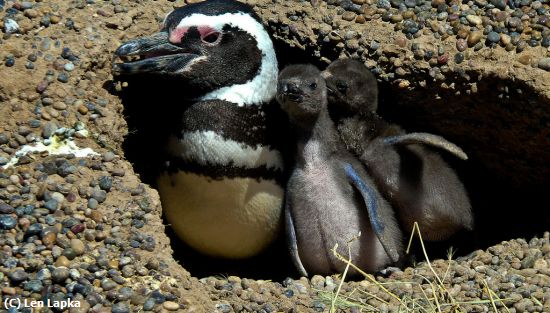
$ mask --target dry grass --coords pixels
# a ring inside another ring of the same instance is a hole
[[[346,267],[342,275],[337,290],[333,292],[318,290],[320,300],[330,305],[331,313],[355,307],[361,312],[399,312],[438,313],[449,312],[456,313],[469,311],[464,306],[486,306],[490,312],[510,312],[505,303],[508,299],[502,299],[493,291],[489,287],[485,279],[483,282],[484,286],[478,291],[486,298],[475,301],[461,301],[455,298],[451,292],[453,286],[451,282],[447,282],[452,262],[452,248],[448,254],[448,265],[443,273],[438,273],[433,267],[426,250],[418,224],[415,222],[406,252],[408,254],[415,234],[417,234],[428,267],[432,275],[428,277],[418,274],[414,274],[422,280],[422,284],[416,281],[395,281],[383,283],[376,280],[374,276],[365,272],[352,263],[350,257],[346,258],[337,252],[337,245],[332,249],[333,254],[340,260],[346,263]],[[373,293],[356,288],[347,295],[341,294],[341,290],[350,266],[367,279],[369,285],[377,286],[389,301]],[[405,283],[417,289],[417,294],[399,292],[400,296],[391,291],[400,289]],[[350,241],[348,245],[348,253],[350,250]]]

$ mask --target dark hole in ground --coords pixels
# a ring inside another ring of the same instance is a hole
[[[428,88],[405,93],[388,84],[380,84],[383,101],[380,106],[382,115],[387,119],[403,126],[409,131],[426,131],[442,135],[461,146],[471,157],[466,162],[451,158],[445,158],[460,176],[469,193],[476,218],[476,232],[470,238],[474,241],[464,241],[462,237],[454,246],[459,248],[458,254],[463,255],[476,248],[484,249],[505,240],[520,238],[528,240],[535,236],[541,237],[545,231],[550,231],[550,198],[547,193],[550,186],[550,133],[547,121],[550,116],[550,104],[523,83],[504,80],[493,77],[486,77],[477,83],[478,92],[469,96],[464,89],[446,90]],[[465,80],[461,77],[455,77],[457,86]],[[442,100],[435,100],[434,92],[439,92]],[[427,77],[413,77],[419,81]],[[461,95],[455,95],[457,90],[461,91]]]
[[[441,96],[451,110],[433,115],[432,106],[423,107],[433,96],[434,89],[430,88],[410,93],[403,92],[386,83],[380,83],[380,114],[390,121],[400,124],[410,131],[426,131],[441,135],[458,144],[469,153],[471,159],[466,162],[445,158],[461,177],[470,195],[476,216],[476,233],[460,233],[449,241],[426,244],[430,258],[446,258],[448,247],[455,247],[455,257],[465,255],[479,248],[484,249],[500,241],[521,238],[529,239],[550,229],[548,185],[550,177],[534,182],[525,179],[519,184],[510,177],[539,171],[546,172],[550,159],[548,151],[542,156],[547,162],[533,162],[532,167],[511,175],[489,166],[487,162],[509,164],[498,158],[499,147],[490,145],[488,141],[477,140],[473,131],[498,126],[490,119],[492,115],[476,116],[476,111],[452,112],[460,102],[466,108],[478,105],[484,106],[489,99],[498,97],[498,90],[489,87],[495,81],[487,81],[486,94],[472,102],[449,95]],[[125,108],[124,114],[130,130],[123,147],[127,158],[134,166],[135,171],[140,174],[142,181],[156,187],[155,179],[159,164],[162,160],[163,136],[178,115],[178,105],[184,101],[184,95],[177,82],[155,77],[125,77],[121,80],[129,82],[129,86],[119,93]],[[176,237],[168,226],[167,233],[171,239],[174,256],[184,268],[197,277],[216,275],[233,275],[261,279],[282,280],[288,276],[296,277],[297,273],[289,260],[284,240],[279,240],[265,253],[252,259],[231,261],[205,257],[194,251]],[[325,65],[308,56],[310,52],[303,52],[276,41],[280,65],[296,63],[313,63],[321,68]],[[481,159],[475,151],[481,144],[486,151],[493,152],[494,160]],[[419,243],[414,241],[416,260],[423,260]],[[462,125],[460,121],[477,118],[480,125]],[[522,104],[524,100],[517,95],[507,102],[517,101]],[[444,123],[453,119],[460,120],[456,123]]]

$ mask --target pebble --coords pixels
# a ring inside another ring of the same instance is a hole
[[[67,73],[63,72],[59,74],[57,80],[63,83],[67,83],[69,80],[69,75]]]
[[[84,115],[88,113],[88,109],[86,105],[82,104],[83,105],[79,105],[77,109],[79,113],[83,114]]]
[[[23,287],[24,290],[32,292],[38,292],[42,291],[43,287],[42,282],[39,280],[30,280],[24,284]]]
[[[470,24],[475,26],[480,25],[482,24],[482,20],[479,16],[475,15],[467,15],[466,18],[467,20]]]
[[[169,311],[176,311],[180,308],[178,303],[171,301],[167,301],[163,303],[163,308]]]
[[[54,212],[55,211],[59,208],[59,204],[57,200],[54,199],[50,199],[44,203],[44,207],[48,209],[50,212]]]
[[[95,199],[94,198],[90,198],[88,201],[88,205],[87,203],[88,208],[92,209],[92,210],[96,209],[99,204],[99,202]]]
[[[15,210],[12,206],[8,204],[1,200],[0,201],[0,214],[9,214],[14,212]]]
[[[69,72],[73,71],[75,67],[73,63],[71,62],[69,62],[64,65],[64,69]]]
[[[15,65],[15,59],[12,57],[7,57],[4,64],[5,64],[6,67],[11,67]]]
[[[17,224],[17,220],[12,216],[8,215],[1,215],[0,218],[0,229],[3,230],[9,230],[15,228]]]
[[[70,273],[68,268],[66,267],[58,267],[54,269],[52,273],[52,280],[55,282],[59,283],[63,282],[68,278],[69,278]]]
[[[38,17],[39,14],[37,10],[33,9],[28,9],[24,11],[24,15],[30,18],[30,19]]]
[[[457,54],[456,52],[454,59],[455,63],[459,64],[463,62],[464,60],[464,54],[460,52],[458,52]]]
[[[544,70],[549,71],[550,71],[550,58],[541,58],[538,63],[538,67]]]
[[[353,21],[356,17],[356,13],[348,11],[347,11],[342,15],[342,19],[348,21]]]
[[[112,313],[130,313],[130,308],[128,304],[124,302],[119,302],[115,304],[114,304],[111,309]]]
[[[504,46],[509,45],[511,42],[511,37],[509,35],[505,34],[500,34],[500,40]]]
[[[56,242],[57,236],[54,232],[49,232],[42,236],[42,240],[43,244],[47,246],[51,245]]]
[[[489,42],[496,43],[500,41],[500,35],[496,32],[492,31],[487,34],[487,38]]]
[[[85,250],[85,246],[83,242],[79,239],[71,239],[71,247],[77,255],[81,255],[84,254]],[[80,223],[79,225],[81,225]]]
[[[8,18],[4,20],[4,31],[6,34],[10,34],[15,33],[19,31],[19,27],[18,23],[15,20]]]
[[[228,313],[232,311],[232,306],[226,303],[219,303],[215,305],[216,309],[223,313]]]
[[[40,270],[37,273],[36,278],[42,281],[51,279],[51,273],[49,269],[45,268]]]
[[[67,105],[64,102],[58,101],[53,104],[53,108],[57,110],[63,110],[67,109]]]
[[[146,311],[152,311],[156,304],[156,303],[155,299],[151,298],[148,298],[143,305],[143,309]]]
[[[466,40],[464,39],[458,39],[456,43],[456,47],[458,51],[462,52],[466,50],[468,48],[468,44]]]
[[[470,33],[467,39],[468,46],[470,47],[474,46],[481,40],[482,36],[482,32],[479,31],[475,31]]]
[[[16,269],[8,274],[9,279],[16,285],[28,279],[28,274],[22,269]]]
[[[101,281],[101,287],[106,291],[108,291],[113,289],[117,287],[117,283],[110,279],[105,279]]]

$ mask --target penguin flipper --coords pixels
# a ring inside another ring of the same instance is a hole
[[[299,256],[295,229],[293,220],[288,203],[285,206],[285,218],[286,228],[287,242],[292,261],[294,265],[301,275],[305,277],[309,277],[308,276],[307,272],[304,267]]]
[[[381,216],[387,216],[391,215],[391,212],[379,212],[379,210],[389,210],[391,206],[383,205],[379,205],[378,200],[380,196],[376,190],[367,183],[369,180],[362,176],[355,170],[351,164],[345,164],[345,171],[348,178],[357,190],[361,193],[368,211],[369,218],[371,226],[383,247],[386,252],[393,262],[398,262],[400,255],[398,249],[394,243],[393,237],[390,232],[390,228],[386,225]]]
[[[383,139],[384,143],[388,145],[401,144],[407,145],[410,144],[423,144],[432,146],[438,148],[442,149],[450,153],[463,160],[467,160],[468,158],[467,154],[459,147],[453,143],[440,136],[428,133],[415,132],[406,134],[387,137]]]

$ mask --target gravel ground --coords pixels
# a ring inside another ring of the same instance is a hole
[[[129,133],[118,92],[126,87],[126,83],[113,81],[111,73],[112,52],[122,41],[156,31],[164,15],[183,1],[76,0],[72,1],[0,1],[2,36],[0,43],[0,273],[1,300],[17,298],[79,301],[80,308],[71,308],[70,312],[138,312],[142,311],[231,312],[292,312],[327,311],[340,283],[339,276],[300,278],[289,272],[294,279],[260,280],[235,276],[193,277],[185,268],[186,258],[173,259],[169,237],[165,236],[158,193],[142,182],[123,153],[124,137]],[[252,1],[278,41],[321,64],[342,55],[361,57],[380,79],[386,91],[416,101],[390,107],[407,113],[407,104],[416,108],[417,125],[436,130],[464,146],[481,165],[507,178],[512,167],[519,184],[542,186],[549,181],[550,103],[549,1],[522,0],[480,0],[467,2],[410,0],[298,1],[257,1]],[[539,232],[538,238],[516,239],[501,236],[503,242],[450,261],[439,259],[376,276],[379,285],[366,278],[341,284],[337,306],[351,312],[368,311],[375,307],[381,312],[396,311],[400,304],[418,312],[436,305],[435,295],[443,312],[451,312],[457,305],[467,312],[550,312],[550,234]],[[42,142],[41,152],[14,158],[21,147]],[[513,107],[491,107],[492,102],[519,103]],[[541,210],[542,228],[550,230],[549,220]],[[443,110],[433,101],[438,97],[449,103]],[[264,279],[269,279],[270,268],[262,263]],[[429,107],[437,112],[422,116],[423,107]],[[463,100],[474,93],[477,103]],[[67,148],[71,154],[53,154]],[[475,79],[481,74],[490,80]],[[495,136],[495,129],[506,134]],[[432,102],[420,100],[428,95]],[[502,149],[494,149],[495,140]]]

